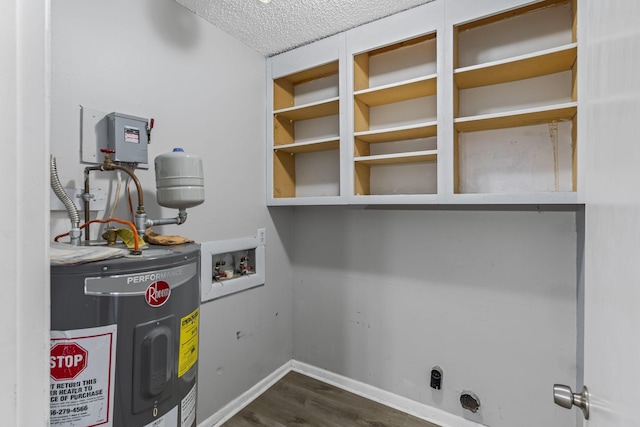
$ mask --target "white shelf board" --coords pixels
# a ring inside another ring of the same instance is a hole
[[[437,87],[437,75],[433,74],[427,76],[416,78],[394,83],[361,90],[353,92],[355,99],[361,101],[367,105],[372,106],[382,105],[435,95]]]
[[[420,124],[401,126],[390,128],[379,129],[367,131],[355,132],[353,136],[364,142],[370,143],[389,142],[431,137],[437,135],[437,121],[431,121]]]
[[[442,202],[442,196],[434,193],[428,194],[424,193],[422,194],[382,194],[360,195],[355,195],[351,196],[349,203],[355,205],[394,205],[398,206],[411,205],[440,205]]]
[[[577,42],[537,52],[497,61],[459,68],[454,71],[454,76],[456,84],[459,89],[465,89],[531,78],[570,70],[575,63],[577,56]]]
[[[273,112],[274,116],[280,116],[293,121],[304,120],[338,114],[339,112],[339,97],[334,97],[328,99],[302,105],[276,110]]]
[[[578,204],[578,194],[575,192],[524,192],[522,193],[457,193],[449,196],[441,202],[445,204],[461,205],[465,204],[474,205],[539,205],[573,205]]]
[[[340,139],[338,135],[334,137],[326,138],[316,140],[283,145],[276,145],[273,147],[274,151],[282,151],[295,154],[325,151],[339,149]]]
[[[307,197],[269,197],[267,201],[267,206],[303,206],[310,205],[308,206],[319,205],[344,205],[348,202],[344,196],[309,196]]]
[[[355,157],[353,162],[364,164],[374,165],[387,164],[401,164],[405,163],[428,162],[437,161],[437,150],[426,150],[424,151],[412,152],[378,155]]]
[[[533,125],[558,121],[564,121],[571,120],[575,115],[577,111],[577,102],[570,102],[548,106],[481,115],[456,118],[454,121],[455,129],[460,132],[470,132]]]

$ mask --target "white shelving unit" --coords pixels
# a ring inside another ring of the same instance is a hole
[[[489,11],[469,19],[470,0],[459,0],[452,13],[460,16],[450,17],[452,26],[453,108],[454,121],[453,144],[453,174],[454,196],[489,193],[508,202],[516,195],[529,194],[530,204],[551,197],[559,203],[577,203],[577,197],[577,75],[576,2],[569,0],[546,0]]]
[[[268,205],[369,204],[495,204],[499,205],[576,204],[580,203],[577,121],[579,106],[577,87],[579,43],[577,39],[577,0],[494,0],[486,3],[475,0],[438,0],[365,25],[269,59],[268,123]]]
[[[343,78],[341,69],[345,36],[341,34],[269,59],[268,66],[270,81],[268,96],[268,135],[270,159],[268,165],[268,205],[319,204],[340,204],[344,198],[341,136],[343,125],[342,111]]]
[[[401,14],[363,26],[347,32],[347,100],[354,106],[347,111],[348,122],[349,204],[385,203],[432,203],[438,192],[439,158],[438,118],[441,84],[438,77],[439,67],[438,59],[443,47],[438,35],[443,29],[443,5],[438,1]]]

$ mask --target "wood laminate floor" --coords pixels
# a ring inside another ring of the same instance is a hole
[[[281,427],[303,426],[324,427],[439,427],[434,424],[314,379],[296,372],[290,372],[226,423],[222,427],[245,427],[258,426]]]

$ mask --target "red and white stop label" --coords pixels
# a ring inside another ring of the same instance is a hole
[[[81,373],[87,366],[87,360],[88,352],[76,343],[58,343],[51,347],[50,356],[50,376],[56,380],[68,380],[73,379]]]

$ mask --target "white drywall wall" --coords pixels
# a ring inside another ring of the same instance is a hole
[[[299,208],[294,209],[292,255],[294,267],[294,359],[310,364],[493,427],[564,427],[575,424],[575,414],[552,404],[553,383],[573,384],[576,378],[576,221],[574,212],[395,211],[340,208]],[[475,415],[463,410],[458,401],[461,390],[475,391],[481,402],[481,410]],[[429,372],[435,364],[444,370],[442,391],[429,389]]]
[[[49,379],[48,370],[49,348],[49,307],[48,224],[46,213],[48,206],[48,139],[49,89],[47,56],[49,47],[48,14],[48,0],[25,2],[18,0],[10,0],[0,3],[0,105],[0,122],[3,152],[0,176],[3,208],[0,212],[0,234],[3,244],[0,250],[3,274],[2,299],[0,314],[3,330],[0,340],[0,363],[3,368],[3,385],[0,391],[0,409],[2,413],[2,424],[14,426],[48,426],[49,408]]]
[[[265,206],[265,58],[171,0],[114,1],[84,0],[60,0],[52,3],[52,133],[51,152],[56,156],[63,186],[82,186],[84,164],[79,163],[79,105],[108,113],[113,111],[156,119],[149,154],[149,160],[178,146],[203,158],[206,192],[205,204],[188,210],[189,218],[184,225],[158,228],[166,234],[179,234],[201,242],[252,236],[263,226],[267,232],[266,285],[202,305],[198,393],[199,402],[198,419],[203,420],[291,358],[291,276],[282,240],[288,238],[287,228],[276,231],[277,226],[288,223],[289,210],[282,210],[272,218]],[[178,212],[156,206],[154,174],[152,170],[137,173],[144,189],[145,207],[151,218],[175,217]],[[67,231],[69,223],[64,212],[51,212],[51,236]],[[92,184],[113,191],[115,187],[114,173],[94,173],[90,176]],[[118,216],[126,218],[125,203],[121,199]]]
[[[640,273],[640,202],[638,161],[640,157],[640,139],[636,125],[640,116],[640,83],[638,76],[640,58],[636,53],[640,48],[640,2],[630,1],[603,2],[595,0],[581,2],[580,29],[583,43],[580,67],[581,99],[585,100],[581,114],[579,134],[585,137],[585,149],[581,148],[586,171],[585,282],[585,295],[584,384],[589,388],[591,402],[590,421],[584,424],[593,427],[630,427],[638,424],[637,404],[640,393],[638,388],[640,349],[638,334],[640,330],[640,288],[638,284]]]

